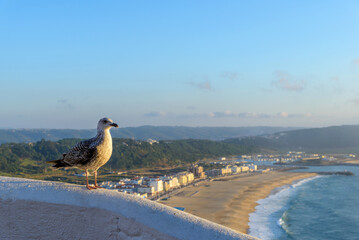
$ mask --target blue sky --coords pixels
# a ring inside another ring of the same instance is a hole
[[[99,118],[107,116],[119,123],[121,127],[148,125],[214,126],[287,126],[316,127],[359,123],[359,1],[264,1],[93,1],[22,1],[0,0],[0,128],[94,128]]]

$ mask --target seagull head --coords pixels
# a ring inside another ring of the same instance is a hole
[[[106,130],[112,128],[110,127],[114,127],[118,128],[118,125],[115,123],[114,123],[112,119],[108,118],[105,117],[105,118],[100,119],[98,123],[97,129],[100,130]]]

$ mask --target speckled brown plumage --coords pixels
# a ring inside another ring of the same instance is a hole
[[[85,170],[86,176],[87,188],[91,189],[100,187],[96,183],[97,174],[97,170],[107,162],[110,158],[112,154],[112,138],[109,130],[112,127],[119,127],[111,119],[107,118],[103,118],[98,122],[97,131],[97,135],[93,138],[83,141],[82,141],[77,144],[66,153],[63,154],[61,159],[53,161],[48,161],[48,163],[54,163],[53,168],[77,168]],[[94,171],[95,177],[95,187],[88,186],[88,170]]]

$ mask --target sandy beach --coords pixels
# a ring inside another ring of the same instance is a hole
[[[297,173],[272,171],[264,174],[243,174],[221,178],[220,181],[204,182],[196,186],[186,187],[180,192],[166,200],[159,202],[172,207],[184,207],[186,212],[209,220],[231,228],[240,232],[247,233],[248,229],[249,213],[254,212],[258,200],[266,197],[276,188],[293,182],[302,179],[311,177],[317,175],[314,173]]]

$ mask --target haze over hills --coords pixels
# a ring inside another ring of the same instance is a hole
[[[230,143],[234,143],[246,146],[254,146],[269,149],[285,151],[293,150],[294,151],[319,152],[329,152],[327,153],[336,152],[352,152],[356,153],[359,152],[359,125],[347,125],[343,126],[334,126],[321,128],[303,129],[279,132],[262,136],[255,136],[238,139],[228,139],[224,142]]]
[[[159,126],[152,126],[130,127],[111,130],[113,138],[131,138],[141,140],[145,140],[151,138],[157,140],[201,139],[215,140],[218,141],[223,140],[228,143],[233,143],[248,146],[260,147],[264,149],[270,149],[284,151],[294,150],[312,152],[359,152],[359,125],[344,125],[319,128],[302,129],[296,128],[266,127],[181,127]],[[54,141],[69,138],[83,139],[92,137],[96,134],[96,130],[52,129],[0,129],[0,144],[8,142],[20,143],[21,142],[35,142],[42,139]]]
[[[276,132],[298,129],[293,127],[289,128],[279,127],[203,127],[163,126],[143,126],[139,127],[130,127],[110,130],[114,138],[132,138],[142,140],[151,138],[157,140],[197,139],[222,140],[232,138],[240,138],[250,136],[256,136],[266,134],[272,134]],[[95,136],[97,130],[93,129],[82,130],[68,129],[0,129],[0,144],[8,142],[13,142],[17,143],[24,142],[35,142],[42,139],[54,141],[60,140],[66,138],[89,138]]]

